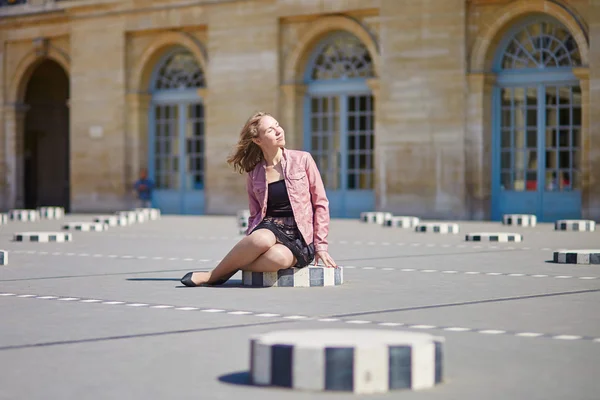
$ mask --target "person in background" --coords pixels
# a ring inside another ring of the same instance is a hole
[[[143,208],[150,208],[152,199],[152,191],[154,187],[154,182],[147,177],[147,169],[143,167],[140,171],[140,175],[138,180],[134,184],[134,188],[136,192],[138,201],[137,203],[138,207]]]

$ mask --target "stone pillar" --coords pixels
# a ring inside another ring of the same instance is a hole
[[[71,207],[73,212],[112,212],[127,208],[131,182],[127,182],[127,161],[128,157],[126,112],[127,108],[125,77],[126,36],[124,29],[124,18],[114,16],[109,19],[73,19],[71,23],[71,116]]]
[[[600,174],[596,173],[593,166],[594,162],[595,152],[600,152],[598,145],[597,139],[592,137],[595,132],[590,126],[590,106],[590,72],[589,68],[576,68],[572,71],[579,80],[581,92],[581,139],[579,155],[580,159],[580,181],[582,196],[582,218],[593,218],[594,197],[598,197],[600,190],[594,188],[593,182],[599,182]]]
[[[466,197],[470,219],[482,220],[491,218],[491,175],[492,171],[491,164],[492,140],[492,93],[496,78],[496,74],[476,73],[468,74],[467,124],[465,140],[465,175]]]
[[[277,5],[272,2],[226,2],[208,8],[208,53],[210,57],[207,74],[206,125],[205,150],[208,155],[205,162],[205,214],[233,214],[238,209],[248,207],[248,200],[245,188],[245,176],[236,173],[227,165],[226,160],[236,144],[241,129],[248,118],[257,111],[265,111],[275,113],[278,108],[279,92],[279,22],[276,11]]]
[[[276,117],[280,119],[280,124],[283,126],[286,133],[286,142],[288,148],[301,150],[304,149],[304,101],[306,93],[306,86],[302,84],[285,84],[280,86],[282,94],[282,102],[280,102],[279,113]]]
[[[424,1],[402,0],[381,0],[380,16],[381,88],[377,109],[379,158],[384,153],[386,168],[386,209],[392,213],[413,214],[425,218],[464,218],[469,214],[465,202],[465,166],[466,76],[466,2],[462,0],[434,0]]]
[[[583,106],[582,110],[585,114],[586,122],[588,125],[588,133],[586,136],[589,140],[589,145],[587,153],[589,173],[587,200],[583,214],[585,217],[600,221],[600,1],[591,1],[589,11],[586,15],[589,27],[589,61],[588,106]],[[582,98],[583,92],[584,81],[582,81]]]
[[[367,80],[367,84],[370,88],[373,99],[373,106],[374,130],[373,134],[374,142],[374,179],[375,201],[375,206],[376,210],[385,211],[387,203],[386,176],[387,172],[386,161],[386,154],[379,140],[380,135],[383,136],[383,130],[380,126],[380,122],[379,118],[380,114],[378,109],[380,96],[380,78],[371,78]]]
[[[28,107],[20,103],[15,104],[5,104],[2,109],[4,125],[4,146],[3,183],[2,198],[0,204],[1,209],[18,208],[23,207],[25,202],[24,183],[24,148],[25,118]]]
[[[129,93],[127,96],[127,116],[128,130],[126,150],[128,156],[126,163],[127,172],[125,180],[126,182],[132,183],[137,179],[140,168],[148,166],[148,153],[149,111],[151,96],[145,93]],[[126,191],[128,199],[133,205],[133,193],[130,191]]]

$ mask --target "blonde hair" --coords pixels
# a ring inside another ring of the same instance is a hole
[[[249,118],[242,129],[240,135],[237,145],[235,147],[233,154],[228,157],[227,162],[234,167],[234,169],[240,173],[252,171],[264,158],[262,151],[258,145],[252,141],[259,136],[258,126],[262,117],[271,115],[265,112],[258,112]]]

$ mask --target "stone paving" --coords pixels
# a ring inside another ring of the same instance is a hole
[[[379,329],[426,332],[445,337],[443,384],[419,392],[401,391],[367,397],[421,399],[597,399],[600,392],[600,265],[559,264],[552,262],[554,249],[600,249],[600,232],[557,232],[552,224],[539,224],[533,228],[502,225],[496,222],[458,222],[461,233],[443,235],[362,223],[357,220],[333,220],[330,229],[330,255],[345,268],[343,286],[316,288],[251,288],[241,286],[241,272],[223,287],[184,288],[178,281],[187,271],[210,269],[239,238],[235,216],[164,216],[159,220],[96,232],[73,232],[73,242],[61,243],[13,242],[14,233],[32,231],[59,231],[66,222],[93,221],[93,215],[68,215],[64,219],[9,223],[0,227],[0,249],[8,251],[10,263],[0,267],[0,399],[166,399],[177,398],[224,399],[277,399],[348,398],[357,396],[338,393],[316,393],[250,386],[248,380],[250,335],[276,330],[308,328]],[[494,243],[464,241],[469,232],[522,233],[523,242]]]

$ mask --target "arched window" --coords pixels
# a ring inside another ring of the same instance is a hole
[[[502,57],[501,68],[504,70],[534,68],[571,67],[581,66],[581,56],[575,40],[567,29],[551,21],[543,20],[533,22],[514,33],[510,39]]]
[[[155,90],[190,89],[204,87],[205,85],[204,74],[193,54],[186,50],[178,50],[165,59],[159,69],[155,82]]]
[[[365,79],[374,77],[374,68],[371,56],[366,47],[357,37],[347,32],[335,32],[323,39],[315,48],[308,64],[305,76],[307,87],[305,146],[312,154],[321,172],[330,200],[331,215],[335,217],[358,217],[361,210],[374,208],[374,100]]]
[[[374,76],[373,64],[369,53],[365,45],[354,36],[349,34],[340,34],[332,36],[326,43],[325,41],[316,57],[312,67],[311,78],[313,80],[347,79],[350,78],[368,78]]]
[[[539,220],[545,221],[563,218],[578,218],[580,213],[580,190],[581,125],[582,105],[580,83],[573,73],[573,68],[581,65],[580,51],[571,33],[559,22],[548,16],[535,16],[513,27],[501,42],[496,56],[497,92],[495,107],[494,147],[493,208],[496,218],[500,218],[503,213],[527,213],[536,214]]]
[[[150,170],[156,186],[153,204],[165,213],[191,214],[199,214],[203,212],[204,167],[204,107],[202,98],[198,95],[198,89],[205,86],[204,72],[193,54],[184,48],[177,48],[166,54],[156,67],[152,84],[152,92],[150,162]]]

